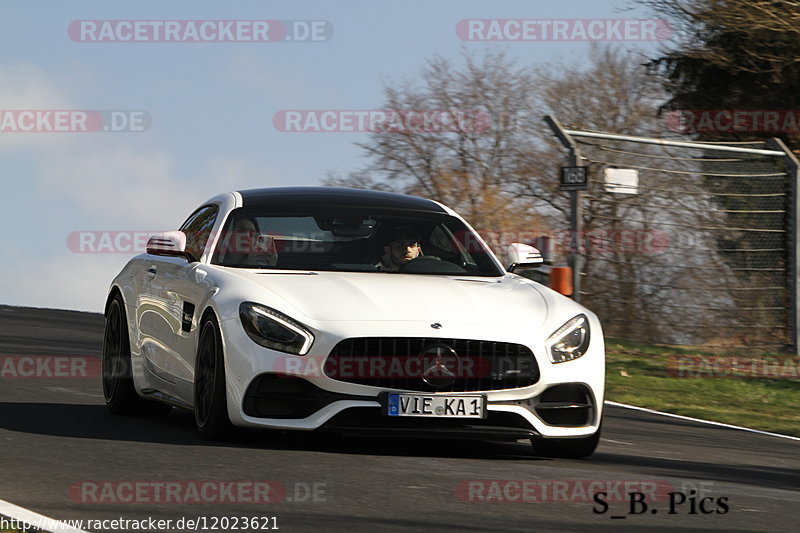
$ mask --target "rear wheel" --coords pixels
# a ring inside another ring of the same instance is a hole
[[[600,439],[601,430],[599,427],[597,432],[589,437],[577,438],[558,438],[554,439],[536,438],[531,439],[534,452],[537,456],[560,458],[572,458],[576,459],[589,457],[595,452]]]
[[[219,329],[214,319],[206,319],[202,324],[195,369],[194,398],[194,410],[196,427],[204,438],[212,440],[220,440],[231,437],[235,431],[228,416],[226,386],[223,352]]]
[[[108,408],[113,414],[136,415],[159,415],[168,413],[171,409],[170,405],[144,399],[137,395],[133,381],[129,339],[126,314],[122,298],[118,293],[111,301],[106,312],[102,361],[102,382],[105,401]]]

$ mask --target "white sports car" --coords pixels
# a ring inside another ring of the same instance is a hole
[[[146,252],[133,258],[112,282],[105,308],[106,322],[103,355],[103,387],[107,406],[115,413],[164,413],[173,405],[194,410],[197,429],[207,438],[225,438],[235,427],[409,433],[435,436],[454,434],[486,438],[530,439],[537,454],[582,458],[592,454],[598,442],[603,409],[605,359],[601,327],[594,313],[543,285],[506,271],[484,242],[462,218],[446,206],[427,199],[374,191],[317,187],[250,189],[220,194],[196,209],[178,230],[151,237]],[[526,267],[541,261],[528,246],[512,245]]]

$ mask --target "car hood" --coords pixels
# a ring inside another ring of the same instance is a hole
[[[314,320],[329,321],[442,321],[484,324],[501,323],[508,325],[517,322],[529,328],[543,325],[547,314],[547,304],[543,296],[532,283],[518,277],[507,275],[501,278],[487,278],[381,273],[320,272],[303,274],[293,273],[289,274],[248,272],[243,276],[279,297],[302,314]]]

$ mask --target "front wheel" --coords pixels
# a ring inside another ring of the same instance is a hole
[[[601,432],[599,427],[597,432],[589,437],[577,438],[563,438],[547,439],[539,437],[531,439],[534,452],[537,456],[559,458],[568,458],[577,459],[589,457],[594,453],[599,443]]]
[[[203,437],[210,440],[220,440],[231,436],[234,429],[227,414],[227,401],[223,352],[220,331],[214,319],[207,319],[202,324],[195,370],[194,393],[194,410],[196,427]]]

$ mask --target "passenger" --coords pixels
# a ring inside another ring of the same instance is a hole
[[[277,259],[277,253],[273,239],[267,235],[261,235],[258,226],[257,220],[253,217],[243,217],[236,220],[233,227],[232,234],[228,236],[228,252],[225,257],[224,264],[232,266],[245,266],[262,267],[275,266]]]

